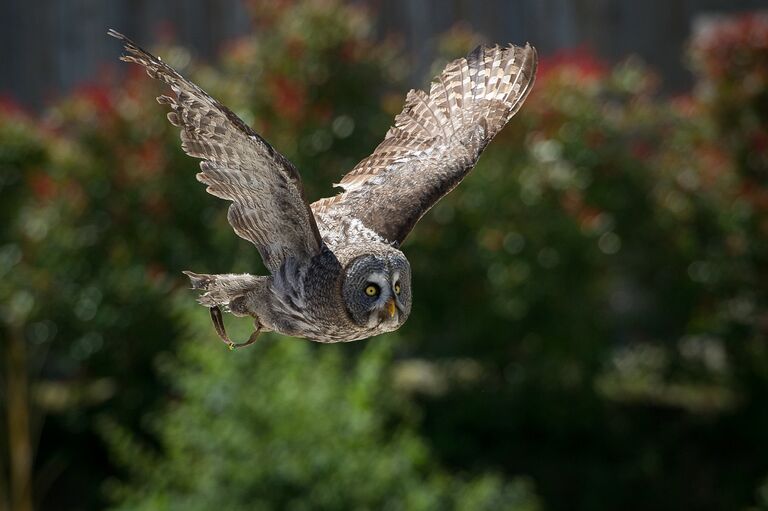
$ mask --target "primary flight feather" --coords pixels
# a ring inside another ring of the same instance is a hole
[[[194,288],[203,291],[198,301],[209,308],[218,334],[232,347],[251,344],[261,331],[272,331],[322,342],[353,341],[394,330],[403,325],[411,311],[411,268],[399,246],[420,218],[471,171],[484,148],[522,106],[534,83],[538,55],[532,46],[478,47],[466,57],[452,61],[432,83],[429,92],[410,90],[404,108],[378,147],[340,180],[343,193],[308,204],[304,194],[300,176],[295,166],[228,109],[162,61],[112,29],[108,34],[121,40],[127,53],[120,59],[142,65],[151,77],[164,81],[174,94],[157,100],[170,106],[169,121],[181,129],[182,149],[191,156],[202,159],[197,177],[211,194],[232,202],[227,218],[237,234],[255,245],[269,270],[268,277],[243,274],[210,275],[187,272]],[[238,316],[253,316],[257,328],[248,341],[239,345],[232,342],[224,330],[220,307]]]

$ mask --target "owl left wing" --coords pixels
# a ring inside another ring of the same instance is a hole
[[[432,83],[428,94],[420,90],[410,90],[404,109],[395,119],[395,124],[387,133],[384,141],[340,181],[343,193],[314,202],[311,207],[316,216],[327,223],[344,218],[355,218],[390,242],[402,242],[420,218],[441,198],[459,184],[471,170],[485,147],[519,109],[527,97],[534,83],[537,60],[536,50],[530,45],[520,47],[511,45],[505,48],[480,46],[466,57],[452,61]]]
[[[207,191],[215,196],[232,201],[228,214],[228,221],[239,236],[253,243],[259,251],[266,266],[274,273],[287,258],[310,258],[321,252],[322,243],[314,217],[304,196],[300,175],[291,162],[273,148],[231,111],[159,59],[112,29],[108,34],[122,41],[127,54],[121,57],[123,61],[137,63],[144,67],[149,75],[169,85],[176,97],[160,96],[158,102],[170,105],[169,121],[181,129],[182,148],[188,155],[203,159],[196,179],[207,185]]]

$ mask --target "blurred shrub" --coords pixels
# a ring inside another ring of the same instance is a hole
[[[718,128],[718,134],[722,137],[736,157],[741,171],[747,176],[758,180],[764,185],[768,177],[768,13],[764,11],[726,19],[715,19],[701,27],[691,45],[691,58],[694,69],[699,73],[698,91],[702,100],[710,109]]]
[[[410,339],[405,352],[435,360],[471,357],[482,364],[481,376],[436,395],[425,390],[420,401],[426,412],[425,431],[446,459],[461,467],[468,459],[532,475],[545,502],[559,508],[728,508],[751,499],[759,477],[768,470],[767,417],[763,411],[768,385],[766,220],[765,184],[748,171],[741,148],[722,134],[730,126],[710,105],[730,102],[728,88],[713,96],[695,95],[662,100],[655,96],[656,76],[633,59],[608,70],[587,53],[578,50],[543,60],[534,92],[513,122],[489,147],[473,173],[419,225],[405,248],[414,267],[415,312],[400,334]],[[761,74],[766,51],[761,38],[742,39],[743,74]],[[733,109],[754,120],[757,103],[743,102]],[[753,128],[765,131],[763,120]]]
[[[755,509],[763,510],[768,509],[768,479],[758,490],[757,495],[758,505]]]
[[[225,207],[192,179],[197,164],[182,154],[176,134],[153,101],[161,88],[133,67],[119,88],[86,87],[36,120],[7,108],[0,109],[0,306],[3,340],[16,331],[26,339],[41,441],[36,462],[36,490],[43,507],[95,507],[100,504],[99,482],[117,470],[103,448],[92,448],[99,415],[128,474],[111,488],[124,507],[310,507],[476,507],[533,503],[523,486],[476,473],[530,474],[545,505],[557,509],[678,508],[733,508],[749,504],[768,470],[767,353],[768,226],[765,174],[765,19],[751,16],[716,25],[691,44],[698,84],[695,94],[663,101],[655,95],[656,76],[633,59],[610,69],[582,50],[542,61],[537,85],[524,108],[484,154],[475,172],[419,224],[405,247],[414,270],[415,312],[399,334],[393,361],[385,348],[395,337],[342,346],[310,346],[281,339],[233,355],[214,342],[205,311],[183,290],[183,306],[171,307],[171,295],[184,284],[179,269],[258,272],[257,252],[229,231]],[[252,1],[256,33],[226,49],[219,69],[190,65],[187,51],[170,47],[159,53],[237,112],[301,168],[310,199],[332,193],[328,186],[376,145],[402,103],[402,64],[391,44],[372,44],[367,13],[335,1],[306,0],[295,2]],[[452,59],[478,39],[468,29],[456,29],[439,45]],[[179,351],[164,380],[156,377],[155,362]]]
[[[508,483],[492,475],[463,481],[442,471],[416,431],[400,396],[393,392],[387,369],[391,360],[387,343],[372,343],[350,368],[339,346],[320,350],[311,345],[286,338],[263,339],[251,350],[233,353],[210,341],[208,318],[190,312],[184,304],[189,342],[183,345],[177,361],[168,368],[176,392],[184,398],[155,422],[162,453],[148,452],[120,428],[108,423],[107,430],[118,457],[131,469],[132,485],[113,485],[113,494],[122,503],[119,509],[409,509],[460,509],[464,510],[537,509],[536,504],[522,483]]]

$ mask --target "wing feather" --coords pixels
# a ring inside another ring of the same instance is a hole
[[[127,54],[121,57],[123,61],[137,63],[145,68],[148,75],[169,85],[175,96],[162,95],[157,98],[158,102],[169,106],[171,110],[167,115],[169,122],[182,129],[180,135],[183,150],[190,156],[202,159],[197,179],[206,185],[209,193],[232,202],[228,214],[228,221],[239,236],[253,243],[259,251],[266,266],[274,273],[287,258],[309,258],[321,252],[322,243],[315,219],[305,198],[300,175],[293,165],[231,111],[159,59],[116,31],[110,30],[108,34],[122,41]]]
[[[383,142],[372,153],[341,179],[342,193],[313,203],[312,210],[322,223],[328,225],[346,218],[355,218],[390,242],[402,242],[418,220],[442,197],[455,187],[471,170],[485,147],[519,109],[527,97],[534,83],[537,60],[536,50],[531,45],[510,47],[478,47],[466,57],[449,63],[441,75],[432,82],[429,94],[419,90],[412,90],[408,93],[403,111],[397,115]]]

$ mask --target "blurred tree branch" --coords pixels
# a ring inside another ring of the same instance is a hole
[[[8,438],[9,446],[10,507],[15,511],[33,511],[31,487],[32,467],[32,454],[29,425],[28,375],[26,368],[26,356],[23,336],[21,330],[18,326],[13,325],[8,328],[6,361],[7,367]]]
[[[7,485],[6,480],[5,461],[4,456],[0,455],[0,511],[8,511],[8,504]]]

